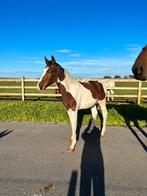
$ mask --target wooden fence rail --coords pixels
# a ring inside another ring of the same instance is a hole
[[[58,93],[57,94],[58,88],[56,85],[49,87],[46,89],[54,91],[53,93],[44,93],[44,91],[43,90],[40,94],[40,91],[32,92],[26,92],[26,90],[30,90],[33,91],[37,90],[37,85],[27,84],[33,82],[37,84],[38,80],[38,79],[18,78],[10,78],[12,79],[6,78],[0,78],[0,97],[15,97],[17,96],[21,97],[22,101],[24,101],[26,97],[59,97],[62,95]],[[102,83],[107,91],[112,90],[114,91],[114,94],[107,94],[107,96],[110,100],[111,97],[112,99],[117,98],[134,98],[136,99],[138,104],[140,104],[142,99],[143,99],[147,98],[147,82],[138,81],[134,79],[79,79],[80,81],[97,80]],[[121,93],[120,95],[120,91],[127,91],[129,92],[128,94],[124,93]],[[123,86],[122,83],[125,83],[129,84],[128,86]],[[114,83],[114,86],[110,87],[109,86],[110,83]],[[131,83],[135,83],[135,85],[130,87],[130,84]],[[122,85],[121,86],[117,86],[118,83]],[[133,94],[129,94],[133,91],[135,92]],[[14,92],[18,90],[20,90],[20,92]],[[119,91],[119,93],[117,92],[115,91]],[[142,84],[144,83],[145,85]],[[7,84],[12,84],[10,85]]]

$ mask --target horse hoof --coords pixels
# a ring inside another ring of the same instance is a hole
[[[100,139],[102,139],[104,136],[105,135],[100,135]]]
[[[68,149],[68,153],[69,152],[71,153],[75,151],[75,148],[73,148],[73,149],[69,147]]]

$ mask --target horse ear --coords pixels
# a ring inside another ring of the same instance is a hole
[[[147,49],[147,45],[145,45],[142,49],[142,50],[146,50]]]
[[[51,56],[51,61],[54,63],[56,63],[55,57],[53,56]]]
[[[46,65],[49,64],[49,61],[45,55],[45,61]]]

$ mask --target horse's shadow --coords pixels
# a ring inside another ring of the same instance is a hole
[[[78,113],[78,119],[76,133],[77,139],[76,137],[77,141],[79,140],[80,132],[82,126],[83,120],[85,115],[89,115],[90,114],[91,116],[91,110],[89,109],[85,109],[83,110],[79,110]],[[102,122],[103,124],[102,115],[101,113],[98,109],[98,116],[100,119],[100,130],[102,127]],[[90,128],[92,121],[92,117],[89,121],[89,123],[87,127],[84,132],[90,129]]]
[[[108,108],[109,109],[113,108],[124,118],[126,125],[138,141],[146,152],[147,152],[147,147],[146,145],[139,136],[137,132],[139,131],[145,138],[147,138],[147,134],[143,128],[139,125],[139,121],[145,121],[147,127],[147,109],[138,105],[131,104],[129,105],[122,104],[118,105],[112,104],[113,105],[108,105],[107,109]],[[130,123],[133,122],[133,125]],[[134,130],[137,128],[137,131]]]

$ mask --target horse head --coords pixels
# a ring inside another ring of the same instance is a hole
[[[61,82],[64,78],[64,69],[58,64],[53,56],[51,56],[51,60],[48,60],[45,56],[45,63],[46,65],[44,69],[43,68],[43,73],[37,85],[39,90],[45,89],[52,84],[56,82],[58,82],[58,80],[61,80]]]
[[[147,80],[147,45],[143,47],[141,52],[139,54],[134,63],[132,67],[132,71],[134,75],[135,78],[139,80]]]

